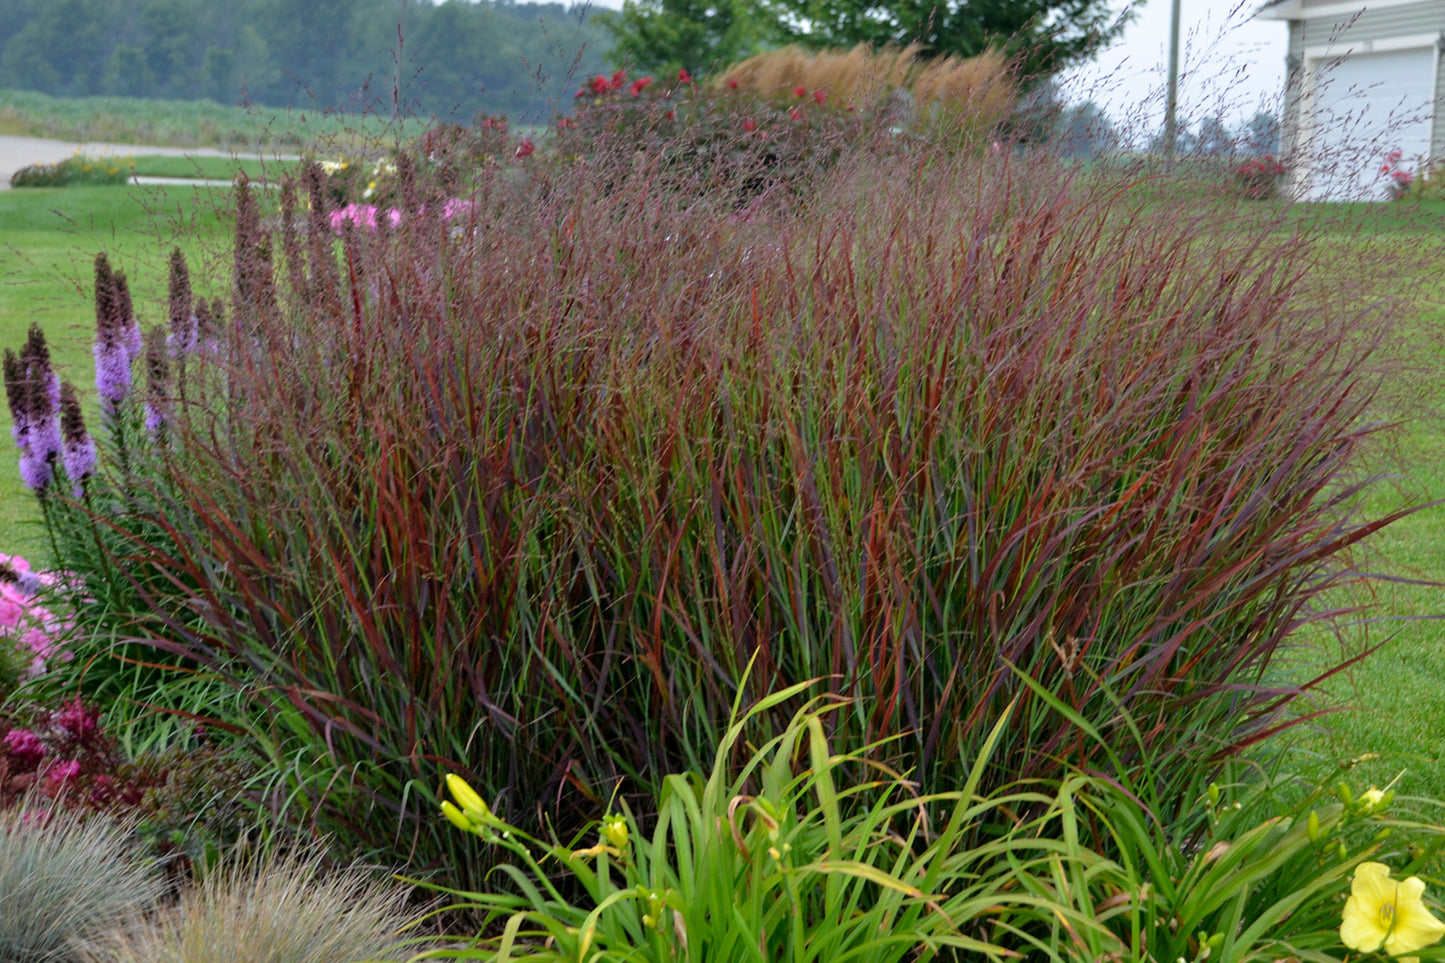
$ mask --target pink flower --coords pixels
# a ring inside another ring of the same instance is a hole
[[[63,788],[80,774],[80,763],[75,760],[67,760],[53,765],[46,774],[48,788],[52,791],[57,791]]]
[[[794,96],[800,99],[807,95],[807,91],[805,87],[800,85],[795,87],[793,92]]]
[[[619,69],[612,75],[609,86],[610,89],[615,90],[620,89],[626,81],[626,71]]]
[[[678,82],[682,84],[688,84],[692,83],[693,79],[685,67],[678,71]]]
[[[32,768],[44,758],[46,751],[45,746],[33,731],[26,729],[11,729],[5,736],[4,744],[10,755],[23,765]]]
[[[650,76],[641,78],[633,82],[630,86],[631,97],[638,98],[644,89],[654,81]]]
[[[52,715],[51,722],[66,729],[82,742],[95,734],[99,728],[99,708],[87,708],[78,697],[73,700],[62,704],[62,708]]]
[[[804,115],[801,109],[797,107],[789,108],[789,116],[794,121],[801,121]]]
[[[739,87],[739,81],[735,78],[731,78],[727,81],[727,85],[730,90],[737,90]]]
[[[609,88],[609,83],[607,78],[599,75],[590,82],[591,92],[595,94],[601,94],[606,92]]]
[[[29,606],[28,599],[20,593],[16,587],[8,584],[0,584],[0,630],[14,628],[26,617]]]
[[[827,93],[821,89],[816,89],[811,93],[814,100],[818,105],[822,105],[826,103]]]
[[[745,132],[751,132],[757,129],[757,124],[755,120],[751,118],[747,118],[742,122],[741,129]]]
[[[444,203],[443,210],[443,214],[444,220],[450,220],[454,217],[468,215],[472,212],[474,206],[472,202],[468,200],[455,198],[451,198]]]
[[[532,155],[535,150],[535,146],[531,139],[524,137],[520,142],[515,154],[516,158],[523,158]]]

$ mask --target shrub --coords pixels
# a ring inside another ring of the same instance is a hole
[[[1234,169],[1234,177],[1241,196],[1251,200],[1261,200],[1273,197],[1277,194],[1280,179],[1284,176],[1286,170],[1283,164],[1270,155],[1266,155],[1260,158],[1251,158],[1236,165]]]
[[[1160,798],[1182,804],[1221,761],[1289,722],[1283,711],[1311,682],[1282,681],[1276,655],[1316,614],[1311,602],[1353,580],[1347,549],[1384,523],[1354,517],[1377,377],[1369,358],[1389,306],[1312,288],[1310,239],[1261,213],[1247,223],[1214,196],[1164,205],[1134,171],[1081,173],[1007,152],[943,155],[890,147],[878,155],[853,147],[802,202],[760,203],[738,218],[731,195],[661,190],[646,149],[573,165],[525,164],[482,184],[465,216],[448,221],[398,157],[403,220],[343,237],[339,262],[326,228],[300,231],[291,199],[278,263],[244,183],[239,190],[233,315],[205,350],[174,349],[189,373],[153,397],[171,412],[161,435],[127,427],[135,454],[112,459],[115,513],[71,501],[51,518],[104,532],[113,570],[148,608],[125,634],[205,669],[249,700],[238,724],[267,756],[274,793],[348,843],[427,870],[479,873],[480,859],[428,820],[441,771],[460,771],[507,821],[539,834],[545,808],[565,835],[588,823],[623,777],[641,807],[665,773],[704,767],[735,702],[822,677],[851,701],[831,718],[830,739],[916,777],[927,794],[957,788],[995,719],[1018,699],[984,788],[1085,768],[1158,773]],[[1101,732],[1097,741],[1018,680],[1022,671]],[[1097,748],[1119,740],[1126,712],[1145,736],[1110,760]],[[117,427],[140,420],[135,393],[115,402]]]
[[[128,830],[98,818],[82,822],[73,817],[23,806],[0,813],[0,941],[0,957],[14,963],[47,963],[66,958],[71,940],[86,938],[126,917],[152,908],[161,896],[161,882],[153,866],[136,858],[131,851]]]
[[[90,158],[78,155],[52,164],[35,164],[20,169],[11,176],[10,186],[14,188],[45,187],[61,187],[83,185],[123,185],[129,183],[132,175],[132,166],[129,161],[110,158]]]
[[[81,957],[89,963],[297,963],[345,963],[403,958],[402,945],[397,933],[414,921],[405,907],[409,891],[358,869],[328,872],[318,854],[260,856],[241,851],[182,894],[179,905],[86,942]]]
[[[791,45],[756,55],[719,72],[710,85],[718,91],[738,91],[776,100],[798,96],[797,91],[822,93],[828,101],[853,110],[881,110],[892,115],[890,123],[949,131],[951,139],[964,131],[976,133],[993,129],[1004,120],[1015,104],[1016,92],[1006,58],[994,51],[963,60],[954,56],[922,59],[920,45],[874,51],[862,44],[848,51],[808,52]]]

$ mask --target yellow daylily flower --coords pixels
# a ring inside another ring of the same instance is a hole
[[[1437,942],[1445,933],[1445,924],[1433,916],[1423,903],[1424,882],[1414,876],[1398,881],[1390,879],[1388,867],[1382,863],[1364,862],[1355,869],[1350,896],[1345,904],[1340,932],[1341,940],[1347,947],[1362,952],[1384,951],[1395,957],[1418,950]]]

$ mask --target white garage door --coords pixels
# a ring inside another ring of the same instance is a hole
[[[1351,54],[1343,59],[1325,58],[1315,61],[1313,110],[1308,122],[1312,130],[1309,196],[1321,200],[1383,199],[1388,196],[1388,179],[1379,172],[1386,155],[1397,149],[1403,153],[1402,167],[1418,172],[1422,159],[1428,154],[1431,128],[1430,118],[1437,53],[1433,46],[1385,52]]]

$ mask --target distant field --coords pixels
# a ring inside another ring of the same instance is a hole
[[[94,141],[175,146],[204,146],[250,150],[275,149],[300,151],[303,147],[390,141],[423,131],[429,122],[414,118],[397,125],[388,118],[286,108],[224,106],[208,100],[176,101],[108,97],[60,98],[28,91],[0,90],[0,134],[33,136],[80,142]]]

